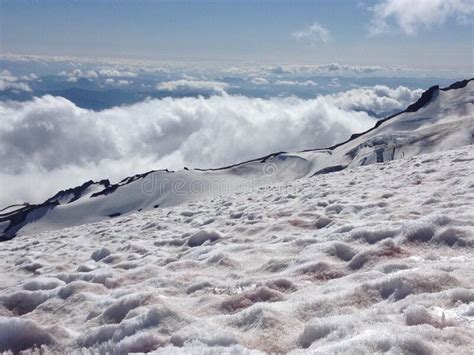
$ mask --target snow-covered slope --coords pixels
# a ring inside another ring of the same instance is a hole
[[[175,206],[188,201],[219,196],[256,189],[260,187],[352,167],[387,161],[474,143],[474,80],[465,80],[444,89],[433,87],[424,93],[420,100],[409,107],[403,112],[378,122],[376,126],[367,132],[355,135],[348,141],[327,149],[310,150],[296,153],[276,153],[266,157],[224,168],[206,170],[154,171],[125,179],[117,184],[111,184],[106,180],[96,183],[88,182],[81,186],[60,193],[39,205],[27,205],[0,213],[0,240],[7,240],[17,235],[29,234],[103,220],[139,211],[149,210],[154,208]]]
[[[0,244],[0,351],[18,351],[36,346],[43,346],[43,353],[118,354],[152,351],[157,354],[231,354],[306,352],[313,354],[471,354],[474,345],[474,145],[377,164],[368,165],[212,198],[184,202],[175,207],[154,209],[80,226],[19,237]],[[275,160],[280,168],[291,164],[296,174],[312,174],[297,159]],[[259,172],[259,163],[252,163],[240,168],[243,175]],[[133,183],[115,189],[114,193],[127,194]],[[239,167],[224,174],[238,179]],[[212,173],[179,172],[184,177]],[[91,194],[98,186],[84,187],[84,193]],[[400,122],[389,125],[394,131],[404,125]],[[411,144],[410,154],[415,153],[418,142]],[[75,205],[73,212],[89,205]],[[63,199],[73,198],[74,193],[68,192]],[[66,211],[68,203],[56,211]],[[359,152],[360,159],[370,155]]]

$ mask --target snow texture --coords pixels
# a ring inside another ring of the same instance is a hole
[[[246,354],[269,353],[363,354],[374,353],[397,354],[471,354],[474,347],[474,163],[474,146],[468,146],[377,164],[350,167],[341,171],[189,201],[165,208],[154,208],[93,223],[19,236],[0,245],[0,351],[18,352],[120,354],[152,351],[158,354]]]

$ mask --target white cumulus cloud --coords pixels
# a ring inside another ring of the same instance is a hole
[[[382,33],[388,31],[392,25],[399,27],[405,34],[412,35],[416,33],[420,28],[429,28],[436,25],[441,25],[450,17],[454,18],[460,23],[470,23],[472,26],[472,21],[465,21],[474,14],[474,1],[469,0],[384,0],[372,7],[373,17],[371,30],[372,34]]]
[[[266,78],[260,77],[257,77],[250,79],[250,82],[256,85],[268,85],[270,83]]]
[[[392,88],[382,85],[377,85],[373,87],[358,88],[335,94],[326,96],[326,100],[337,106],[348,110],[352,110],[379,113],[405,109],[408,105],[414,102],[420,97],[424,90],[418,89],[412,90],[404,86],[400,86],[396,88]]]
[[[104,77],[127,77],[129,78],[136,77],[136,74],[130,71],[122,71],[112,68],[104,68],[97,71],[98,75]]]
[[[155,86],[159,90],[163,90],[172,91],[186,89],[205,90],[209,90],[221,93],[230,86],[228,84],[223,82],[203,80],[197,80],[182,79],[178,80],[170,81],[160,83]]]
[[[236,96],[214,96],[210,98],[193,98],[152,100],[130,106],[96,112],[79,108],[64,98],[45,96],[25,103],[0,102],[0,180],[10,188],[0,190],[0,206],[24,200],[38,202],[60,189],[77,185],[89,179],[109,178],[117,180],[129,175],[158,168],[207,167],[217,167],[264,155],[276,151],[326,146],[347,138],[353,132],[364,130],[373,124],[374,120],[365,113],[345,111],[327,103],[324,99],[302,100],[295,98],[265,100]]]
[[[317,86],[318,84],[312,80],[301,81],[289,80],[278,80],[273,84],[277,85],[290,86]]]
[[[318,42],[322,42],[327,43],[331,38],[329,30],[317,22],[314,22],[313,24],[301,30],[292,33],[293,38],[297,40],[301,40],[306,41],[312,44]]]
[[[23,82],[16,82],[6,81],[0,78],[0,91],[7,90],[13,90],[30,92],[32,91],[28,84],[27,84]]]
[[[62,76],[66,76],[70,78],[75,78],[77,82],[77,78],[98,78],[99,76],[96,71],[92,70],[88,70],[84,72],[80,69],[76,68],[68,72],[64,71],[60,72],[58,75]]]
[[[192,98],[169,98],[149,100],[129,106],[123,106],[97,112],[80,108],[66,99],[47,95],[27,102],[0,102],[0,182],[9,189],[0,189],[0,206],[22,201],[39,202],[61,189],[75,186],[90,179],[110,178],[113,182],[136,173],[161,168],[179,169],[183,167],[218,167],[254,158],[278,151],[290,151],[329,146],[346,139],[353,133],[363,131],[371,127],[376,120],[363,111],[385,110],[404,106],[417,98],[420,92],[401,87],[393,89],[382,86],[371,88],[360,88],[343,93],[306,100],[293,97],[265,99],[228,95]]]
[[[104,68],[97,70],[88,70],[84,71],[80,69],[76,68],[68,72],[64,70],[57,75],[79,78],[84,78],[95,79],[100,77],[107,78],[132,78],[137,76],[136,74],[130,71],[119,70],[114,68]]]
[[[4,70],[0,72],[0,91],[8,90],[12,90],[21,91],[31,92],[31,89],[28,84],[24,82],[20,82],[18,78],[14,76],[7,70]]]

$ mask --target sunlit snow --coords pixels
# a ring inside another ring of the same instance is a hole
[[[0,350],[18,351],[36,345],[53,352],[64,353],[82,349],[100,353],[155,352],[160,353],[230,353],[310,351],[323,354],[338,353],[468,354],[474,347],[474,256],[474,147],[461,148],[345,170],[223,196],[187,202],[175,207],[154,209],[81,226],[18,237],[1,244],[0,265],[2,270],[0,292]]]

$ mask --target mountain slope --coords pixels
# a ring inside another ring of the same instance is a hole
[[[458,82],[443,90],[435,86],[426,91],[419,100],[404,111],[380,121],[369,131],[354,135],[348,141],[326,149],[309,150],[295,153],[275,153],[266,157],[218,169],[198,169],[173,172],[167,171],[153,171],[127,178],[115,185],[106,180],[97,183],[88,182],[79,187],[61,192],[39,205],[29,205],[0,214],[0,240],[8,240],[19,234],[29,234],[108,219],[129,213],[157,208],[174,206],[187,201],[224,195],[320,174],[437,151],[474,143],[474,79]]]
[[[154,354],[373,354],[472,354],[474,322],[474,180],[474,147],[470,146],[346,170],[205,200],[190,201],[165,209],[161,208],[84,225],[20,237],[0,245],[0,267],[3,281],[0,290],[0,352],[10,350],[14,353],[38,345],[45,354],[120,354],[150,352]]]

